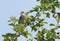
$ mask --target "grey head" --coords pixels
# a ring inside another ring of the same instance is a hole
[[[21,11],[21,15],[24,14],[26,13],[23,11]]]

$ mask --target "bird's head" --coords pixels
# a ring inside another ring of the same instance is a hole
[[[24,11],[21,11],[21,13],[24,13]]]
[[[24,16],[25,18],[26,14],[24,11],[23,11],[21,11],[21,16]]]

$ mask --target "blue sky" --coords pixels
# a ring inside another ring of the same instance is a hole
[[[8,24],[8,19],[12,16],[16,16],[18,18],[20,15],[20,11],[29,11],[29,10],[33,8],[31,7],[33,7],[37,4],[39,4],[34,0],[0,0],[0,41],[2,41],[3,37],[2,39],[2,34],[5,34],[9,32],[14,33],[14,32]],[[25,41],[26,41],[23,37],[20,39],[18,40]],[[58,9],[58,11],[59,11],[59,10]],[[59,41],[60,41],[60,40],[59,39]]]
[[[20,11],[27,11],[31,9],[32,9],[32,6],[33,8],[36,4],[37,3],[33,0],[0,0],[0,37],[0,41],[2,41],[2,36],[1,35],[4,34],[8,33],[9,32],[13,33],[14,32],[8,24],[8,19],[12,16],[16,16],[18,18],[20,15]],[[24,40],[23,38],[22,41]]]

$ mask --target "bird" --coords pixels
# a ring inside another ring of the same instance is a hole
[[[22,10],[20,14],[22,15],[19,17],[18,24],[25,24],[26,17],[26,13],[23,11]]]

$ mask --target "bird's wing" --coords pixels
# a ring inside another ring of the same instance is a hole
[[[20,21],[21,17],[19,17],[18,24],[20,24]]]

